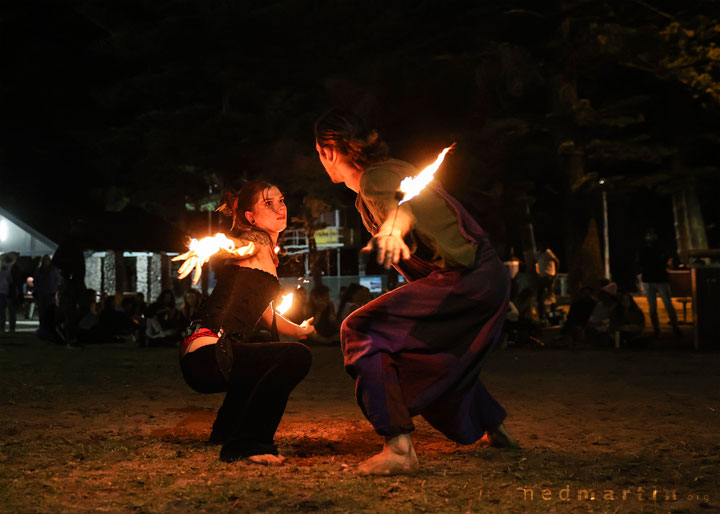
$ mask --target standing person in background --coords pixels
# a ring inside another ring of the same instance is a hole
[[[507,272],[481,228],[465,209],[435,181],[416,197],[400,206],[395,196],[402,180],[418,173],[412,164],[391,158],[387,147],[375,130],[369,130],[354,113],[335,109],[321,116],[315,124],[316,149],[322,165],[333,183],[343,183],[357,194],[356,207],[372,237],[363,252],[376,252],[376,261],[387,269],[394,265],[410,283],[383,295],[356,310],[345,319],[341,328],[341,341],[346,371],[356,380],[356,398],[365,416],[385,440],[383,451],[356,467],[359,474],[401,474],[415,472],[419,467],[410,433],[414,430],[413,416],[420,415],[447,437],[461,444],[472,444],[486,435],[493,446],[518,447],[518,443],[504,428],[505,411],[491,395],[479,378],[479,364],[501,335],[508,303],[509,279]]]
[[[9,332],[15,332],[16,324],[16,286],[13,277],[12,269],[16,261],[16,254],[11,252],[0,257],[0,332],[5,332],[5,324],[7,318],[9,320]]]
[[[508,271],[511,281],[511,290],[510,297],[512,301],[515,298],[518,292],[517,287],[517,276],[520,270],[520,260],[515,254],[514,246],[509,249],[509,254],[508,258],[504,263]]]
[[[85,274],[85,261],[83,249],[78,240],[73,237],[68,237],[57,249],[51,262],[60,270],[60,283],[58,289],[58,313],[59,329],[57,333],[61,341],[65,343],[69,349],[77,345],[78,327],[80,316],[80,304],[86,293],[86,287],[84,282]]]
[[[648,302],[648,307],[655,337],[659,336],[660,332],[659,321],[657,311],[657,294],[661,297],[672,326],[674,336],[681,336],[676,313],[672,301],[667,269],[667,264],[671,256],[659,245],[657,231],[651,226],[645,233],[644,242],[638,253],[638,263],[643,290]]]
[[[49,255],[43,255],[39,266],[34,275],[34,284],[33,293],[37,306],[39,321],[39,327],[36,333],[40,338],[49,340],[54,338],[54,313],[53,308],[54,306],[60,278],[59,271],[53,264]]]
[[[547,245],[539,245],[538,248],[542,250],[539,254],[536,261],[536,269],[538,277],[537,288],[537,308],[538,316],[541,321],[547,318],[545,303],[547,298],[553,295],[555,280],[559,266],[559,260]]]

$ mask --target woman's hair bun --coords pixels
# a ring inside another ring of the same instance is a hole
[[[237,191],[227,190],[222,193],[223,203],[217,207],[216,211],[226,216],[233,217],[235,213],[235,211],[237,204],[238,195]]]

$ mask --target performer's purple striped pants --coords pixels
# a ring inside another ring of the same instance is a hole
[[[421,415],[433,426],[449,438],[461,444],[471,444],[502,423],[506,415],[505,410],[492,396],[478,377],[480,362],[500,336],[506,312],[509,290],[509,278],[505,268],[493,251],[485,249],[479,257],[475,269],[436,269],[426,276],[385,294],[351,314],[342,324],[341,338],[346,370],[356,381],[356,395],[358,403],[378,434],[391,437],[412,431],[414,427],[411,417]],[[405,265],[413,266],[412,260]]]

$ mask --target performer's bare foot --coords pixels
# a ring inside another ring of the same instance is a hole
[[[487,435],[491,446],[498,448],[520,449],[519,442],[509,434],[502,423],[499,426],[492,430],[488,431]]]
[[[280,455],[265,454],[261,455],[255,455],[248,457],[248,461],[249,460],[257,464],[269,466],[278,466],[282,464],[287,459]]]
[[[363,462],[350,470],[362,475],[387,475],[410,474],[416,472],[419,468],[418,460],[409,434],[402,434],[392,438],[387,438],[382,451],[378,454]]]

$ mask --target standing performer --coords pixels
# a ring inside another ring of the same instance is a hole
[[[417,173],[412,164],[389,158],[388,149],[375,131],[367,130],[361,120],[351,113],[335,109],[323,115],[315,124],[316,147],[322,164],[333,183],[343,183],[357,193],[356,206],[372,238],[363,251],[377,251],[377,262],[387,268],[393,265],[408,279],[408,284],[383,295],[352,313],[342,324],[341,340],[346,370],[356,381],[356,397],[362,411],[385,441],[383,451],[357,466],[360,474],[399,474],[414,472],[419,466],[410,435],[414,428],[411,417],[419,414],[451,440],[470,445],[487,433],[493,447],[519,447],[517,441],[509,435],[502,423],[507,414],[478,378],[480,362],[500,336],[508,303],[509,276],[479,225],[456,200],[436,184],[432,184],[412,200],[399,206],[395,195],[403,178]]]
[[[304,344],[293,342],[252,343],[249,338],[258,321],[282,334],[302,339],[316,332],[309,319],[298,325],[275,313],[270,305],[280,291],[276,270],[277,258],[274,249],[279,234],[287,226],[287,211],[283,197],[277,187],[265,182],[248,182],[239,192],[227,195],[221,211],[232,218],[238,247],[253,241],[256,251],[241,260],[228,257],[218,275],[218,282],[212,293],[196,314],[180,353],[181,368],[186,382],[195,390],[202,393],[227,392],[212,429],[210,442],[223,444],[219,460],[229,462],[244,458],[263,464],[280,464],[284,460],[274,443],[274,436],[291,392],[308,373],[311,363],[311,352]]]

